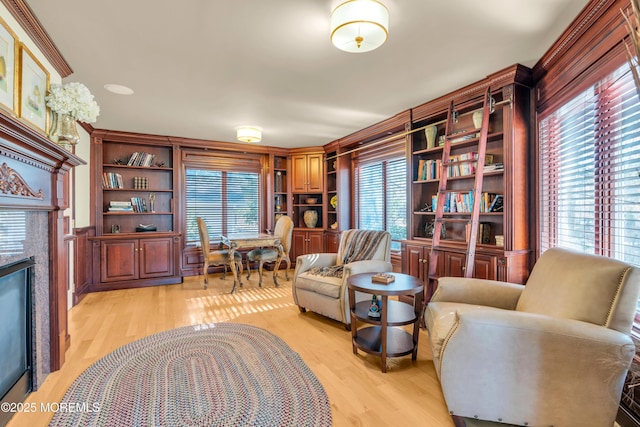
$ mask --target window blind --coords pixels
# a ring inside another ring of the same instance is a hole
[[[407,189],[407,168],[404,137],[383,146],[378,146],[371,150],[362,149],[356,157],[355,166],[355,195],[356,227],[361,229],[382,230],[389,231],[392,237],[392,250],[400,250],[400,240],[406,239],[407,205],[406,197]]]
[[[0,256],[18,255],[24,253],[24,244],[26,237],[26,212],[22,211],[0,211]]]
[[[607,256],[640,266],[640,104],[631,73],[626,64],[605,77],[545,118],[539,123],[540,147],[540,231],[541,253],[554,245]]]
[[[261,215],[260,206],[261,195],[260,186],[260,174],[256,172],[233,172],[222,170],[195,168],[190,167],[185,170],[185,197],[186,241],[187,245],[199,242],[199,237],[196,219],[199,215],[206,222],[211,241],[215,242],[220,235],[235,233],[258,233]]]

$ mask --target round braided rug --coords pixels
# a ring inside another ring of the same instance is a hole
[[[255,426],[330,426],[332,421],[331,410],[326,393],[318,380],[301,358],[280,338],[263,329],[248,325],[232,323],[212,324],[184,327],[156,334],[125,345],[97,361],[81,374],[70,387],[61,401],[61,410],[54,415],[50,426]]]

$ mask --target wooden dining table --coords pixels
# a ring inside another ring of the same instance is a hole
[[[235,293],[238,286],[241,287],[243,286],[240,275],[239,277],[234,255],[237,250],[264,247],[275,247],[278,251],[278,255],[273,272],[273,279],[276,286],[280,286],[277,280],[277,274],[283,255],[283,249],[280,237],[272,234],[262,233],[237,233],[224,236],[221,236],[223,244],[229,248],[229,253],[230,265],[234,279],[234,284],[231,293]]]

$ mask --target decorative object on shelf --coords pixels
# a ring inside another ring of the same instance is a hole
[[[308,228],[315,228],[317,224],[318,220],[318,212],[315,210],[311,209],[306,211],[305,211],[303,215],[303,219],[305,224]]]
[[[151,224],[146,224],[148,225],[143,224],[139,224],[136,228],[136,232],[148,232],[157,231],[157,227],[155,225]]]
[[[151,212],[155,212],[155,200],[156,196],[155,193],[151,192],[149,195],[149,199],[150,209]]]
[[[337,195],[333,195],[330,200],[330,204],[335,210],[337,207]]]
[[[342,3],[334,9],[331,15],[331,40],[334,46],[344,51],[352,53],[361,53],[373,50],[381,46],[386,41],[388,34],[389,17],[387,8],[377,0],[350,0]]]
[[[332,163],[332,167],[334,171],[337,170],[337,161],[334,160]]]
[[[280,212],[282,210],[281,197],[282,196],[278,195],[275,198],[275,210],[276,212]]]
[[[111,232],[115,234],[120,233],[120,226],[117,224],[113,224],[111,228]]]
[[[637,67],[640,67],[639,59],[640,55],[640,31],[636,28],[640,21],[640,0],[631,0],[632,10],[632,15],[627,15],[621,10],[627,25],[627,30],[633,46],[633,51],[629,48],[628,44],[624,42],[627,58],[634,80],[637,94],[640,98],[640,72]]]
[[[378,273],[376,274],[375,274],[371,277],[372,283],[376,283],[387,284],[391,283],[395,281],[395,277],[393,274],[383,273]]]
[[[283,192],[283,176],[281,171],[277,171],[275,175],[275,192]]]
[[[434,234],[435,225],[435,221],[425,222],[425,236],[429,238],[432,238]],[[441,239],[446,239],[446,229],[443,224],[441,228]]]
[[[371,302],[368,313],[368,316],[372,318],[378,319],[381,317],[382,301],[378,299],[376,294],[373,294],[372,297]]]
[[[93,96],[87,87],[81,83],[76,82],[73,82],[62,85],[53,85],[49,94],[46,98],[46,105],[51,109],[53,121],[49,134],[50,138],[59,144],[65,146],[72,146],[78,143],[80,139],[76,126],[76,121],[91,123],[95,122],[99,113],[100,109]]]
[[[338,223],[337,221],[333,223],[330,226],[331,229],[337,229],[338,227]]]
[[[496,246],[504,247],[504,235],[497,235],[495,236]]]
[[[482,125],[483,117],[483,111],[481,110],[475,110],[472,115],[472,119],[474,126],[476,129],[480,129]]]
[[[429,126],[428,126],[424,129],[427,142],[427,147],[428,149],[436,147],[435,146],[436,138],[438,131],[438,130],[437,126],[433,125]]]
[[[305,203],[310,204],[314,204],[318,203],[318,200],[320,199],[311,197],[305,199]]]
[[[248,143],[256,143],[261,141],[262,137],[262,129],[258,127],[254,126],[240,126],[236,128],[237,134],[237,140]]]

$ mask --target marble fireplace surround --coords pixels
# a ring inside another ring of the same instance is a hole
[[[49,140],[46,136],[0,108],[0,212],[5,210],[25,212],[27,230],[23,253],[0,256],[0,267],[32,256],[36,260],[35,281],[32,292],[33,298],[34,388],[42,384],[48,373],[59,369],[64,364],[64,353],[70,341],[67,330],[67,264],[64,237],[64,211],[69,205],[69,173],[72,167],[86,163],[83,160]]]

